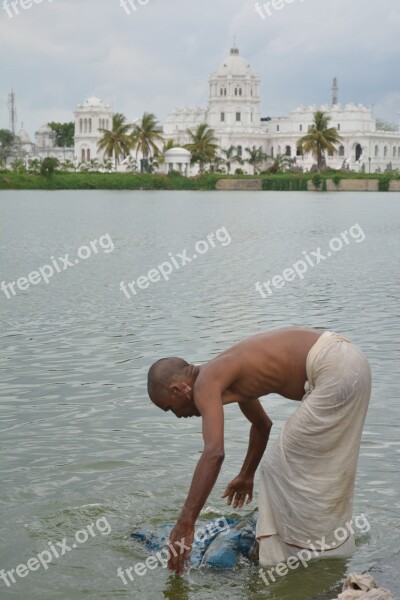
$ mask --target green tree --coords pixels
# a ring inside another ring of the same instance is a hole
[[[41,164],[41,160],[38,158],[33,158],[35,159],[30,159],[28,162],[28,170],[34,173],[38,173],[40,172]]]
[[[60,123],[56,122],[51,122],[47,125],[56,133],[55,142],[56,147],[70,147],[74,146],[74,142],[75,126],[73,122]]]
[[[76,170],[74,162],[69,159],[66,159],[66,160],[62,162],[60,166],[61,170],[65,172],[70,171],[74,171]]]
[[[169,139],[165,142],[164,142],[162,150],[161,150],[157,156],[157,161],[159,165],[164,164],[165,162],[165,158],[164,156],[165,152],[178,146],[178,145],[173,139]]]
[[[141,166],[141,172],[151,172],[153,165],[155,156],[159,155],[160,151],[158,144],[163,142],[162,130],[157,120],[156,116],[152,113],[145,112],[140,122],[134,124],[131,136],[131,146],[136,152],[136,159],[139,153],[142,153]]]
[[[278,154],[274,159],[274,163],[273,164],[268,170],[272,173],[281,173],[286,171],[289,170],[293,163],[292,159],[289,156],[285,155]]]
[[[237,147],[232,144],[229,148],[225,149],[221,149],[221,159],[222,163],[226,166],[227,172],[230,175],[231,168],[233,163],[243,164],[243,160],[238,151]]]
[[[40,174],[44,176],[52,176],[54,171],[56,170],[59,165],[59,161],[57,158],[53,157],[47,157],[42,160],[40,171]]]
[[[27,169],[26,168],[25,161],[21,159],[17,159],[12,162],[11,167],[12,171],[16,173],[26,173]]]
[[[258,171],[260,165],[265,162],[268,158],[267,154],[263,150],[261,146],[257,148],[257,147],[253,146],[252,148],[247,147],[245,150],[248,154],[248,158],[244,161],[249,163],[253,168],[253,172],[255,175]]]
[[[187,130],[188,136],[189,134],[190,142],[184,146],[192,153],[191,163],[194,164],[199,163],[199,167],[200,173],[203,173],[205,168],[206,163],[210,163],[216,159],[218,147],[214,134],[214,130],[210,128],[207,124],[204,123],[199,125],[195,131]]]
[[[126,121],[126,117],[120,113],[113,114],[112,123],[112,130],[102,129],[98,130],[103,133],[103,136],[98,143],[98,149],[104,151],[104,157],[113,157],[115,169],[116,171],[120,157],[124,157],[129,154],[131,146],[131,140],[130,133],[131,125]]]
[[[317,161],[318,171],[320,171],[322,166],[326,151],[331,152],[336,152],[336,146],[342,139],[336,128],[330,127],[329,126],[331,119],[325,112],[321,111],[314,112],[314,118],[313,123],[310,127],[308,133],[297,141],[297,149],[301,151],[303,154],[307,154],[311,153]]]
[[[15,138],[15,137],[11,131],[7,129],[0,129],[0,159],[4,161],[12,154],[12,148]]]

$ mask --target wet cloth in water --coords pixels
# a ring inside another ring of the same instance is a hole
[[[221,569],[231,569],[237,566],[243,557],[249,559],[255,558],[256,552],[255,528],[258,515],[256,511],[242,519],[232,518],[220,518],[204,524],[197,529],[195,535],[191,553],[191,567],[201,567],[206,566]],[[153,531],[140,529],[133,532],[132,537],[143,543],[151,553],[162,551],[166,547],[173,525],[165,525]]]
[[[368,362],[362,352],[345,338],[335,333],[325,332],[311,349],[308,355],[306,365],[308,381],[305,386],[305,394],[298,408],[284,426],[278,439],[263,459],[260,470],[259,515],[256,532],[260,545],[260,563],[264,566],[274,565],[294,554],[300,548],[311,548],[312,544],[319,541],[325,544],[325,556],[341,556],[350,554],[354,548],[354,541],[350,533],[348,538],[339,542],[334,535],[336,530],[352,520],[354,486],[361,438],[371,392],[371,374]]]
[[[369,573],[367,573],[360,575],[354,573],[350,573],[347,577],[344,583],[342,593],[338,596],[336,600],[394,600],[394,597],[389,590],[379,587]]]

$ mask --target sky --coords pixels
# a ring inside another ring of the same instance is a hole
[[[400,122],[400,0],[281,0],[261,1],[257,13],[255,0],[126,0],[126,10],[121,5],[122,0],[14,0],[14,9],[8,0],[11,18],[0,1],[0,128],[9,128],[8,95],[13,88],[17,98],[18,130],[22,121],[31,138],[40,126],[49,121],[72,121],[75,106],[95,95],[132,121],[147,111],[155,113],[162,124],[169,112],[178,106],[207,106],[208,78],[229,53],[235,35],[240,52],[261,77],[261,116],[284,116],[299,105],[322,104],[331,102],[332,78],[337,75],[339,82],[339,102],[374,105],[374,115],[396,124]]]

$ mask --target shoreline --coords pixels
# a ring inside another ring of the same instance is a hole
[[[176,175],[83,172],[57,172],[50,176],[44,176],[29,172],[19,173],[2,171],[0,175],[0,190],[132,190],[213,191],[281,191],[330,192],[400,192],[400,174],[372,174],[338,173],[304,174],[298,175],[289,173],[279,174],[263,174],[255,176],[231,176],[218,173],[212,173],[191,177]]]

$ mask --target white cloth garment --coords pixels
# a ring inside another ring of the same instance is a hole
[[[272,566],[296,554],[301,548],[314,550],[324,544],[324,557],[349,556],[354,550],[354,540],[349,526],[352,516],[354,487],[361,437],[371,392],[371,373],[367,359],[361,351],[344,337],[332,332],[325,332],[311,349],[308,355],[306,364],[308,381],[305,386],[305,394],[298,408],[285,424],[278,439],[263,459],[260,470],[259,513],[256,535],[260,545],[260,565]]]
[[[369,573],[358,575],[354,573],[350,573],[346,579],[343,586],[342,592],[336,600],[394,600],[394,597],[389,590],[379,587]]]

